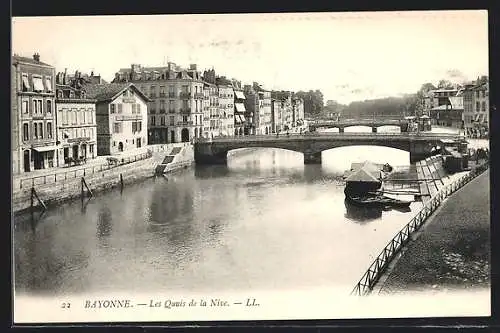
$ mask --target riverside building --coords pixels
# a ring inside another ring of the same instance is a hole
[[[54,82],[55,68],[48,64],[40,61],[40,55],[36,53],[30,58],[16,55],[12,56],[11,87],[11,134],[12,168],[13,174],[25,173],[34,170],[56,167],[56,139],[55,130],[56,126],[55,109],[55,86]]]
[[[109,84],[89,84],[85,86],[87,97],[96,100],[97,145],[97,155],[110,155],[133,150],[147,145],[147,108],[149,100],[133,83],[113,83]]]
[[[96,100],[87,98],[85,85],[91,83],[77,71],[74,76],[68,76],[66,71],[57,73],[56,78],[56,115],[57,117],[56,136],[58,147],[57,161],[59,166],[71,164],[73,160],[92,159],[97,156]]]
[[[204,86],[202,78],[194,63],[187,69],[183,69],[169,61],[168,66],[160,67],[143,67],[137,64],[132,64],[131,68],[121,69],[115,74],[114,83],[132,82],[144,93],[148,95],[150,101],[148,110],[148,142],[152,144],[182,142],[188,142],[197,137],[201,137],[203,130],[203,114]]]

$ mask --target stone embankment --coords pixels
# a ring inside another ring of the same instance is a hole
[[[32,188],[36,191],[37,196],[41,199],[46,206],[56,205],[68,200],[79,198],[87,197],[89,193],[88,189],[94,194],[100,191],[123,186],[149,178],[154,177],[156,167],[169,156],[172,158],[165,165],[164,173],[173,172],[189,166],[194,162],[194,152],[192,146],[188,144],[179,144],[175,145],[156,145],[147,147],[152,152],[151,157],[134,162],[117,166],[112,168],[85,174],[80,169],[71,180],[62,178],[47,184],[36,184],[33,186],[28,186],[18,189],[14,189],[12,199],[12,209],[14,213],[20,213],[30,208],[32,200],[34,206],[43,206],[34,196],[32,199]]]

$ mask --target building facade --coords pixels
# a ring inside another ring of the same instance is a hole
[[[247,121],[247,112],[245,106],[245,95],[242,87],[241,82],[233,79],[232,84],[234,95],[234,135],[241,136],[245,134],[245,125]]]
[[[430,116],[430,109],[437,108],[444,105],[450,105],[449,97],[453,97],[459,95],[461,90],[457,89],[434,89],[436,90],[431,90],[427,92],[428,93],[424,96],[423,105],[423,114]]]
[[[36,53],[30,58],[14,55],[12,59],[11,89],[12,103],[11,110],[12,168],[14,174],[29,172],[33,170],[50,168],[56,166],[56,139],[55,130],[56,126],[55,107],[55,67],[40,61],[40,55]]]
[[[97,155],[111,155],[133,150],[147,145],[147,110],[149,99],[134,84],[128,83],[113,83],[109,84],[90,84],[85,87],[86,91],[88,97],[96,100],[97,146]]]
[[[219,115],[219,136],[234,136],[234,122],[235,124],[234,115],[234,94],[233,87],[231,81],[223,77],[219,77],[216,79],[218,91]]]
[[[430,113],[431,123],[435,125],[455,128],[462,129],[463,127],[464,101],[463,96],[461,93],[457,96],[447,97],[447,101],[436,107],[431,108]]]
[[[81,77],[77,76],[69,79],[64,72],[56,74],[56,115],[57,123],[56,136],[58,147],[57,161],[59,166],[70,164],[72,159],[94,159],[97,155],[97,136],[96,113],[96,100],[87,98],[85,89],[79,80]]]
[[[271,100],[271,132],[274,133],[279,133],[283,131],[282,119],[283,115],[283,106],[282,108],[283,103],[281,100],[277,100],[273,98]]]
[[[464,99],[464,126],[466,134],[473,137],[481,137],[488,133],[489,125],[489,85],[488,78],[485,76],[473,83],[466,86],[463,93]]]
[[[252,115],[253,121],[251,131],[249,134],[266,135],[271,133],[271,91],[268,91],[262,88],[258,83],[254,82],[253,85],[244,85],[244,92],[246,100],[245,103],[245,107]]]
[[[141,91],[149,97],[148,142],[152,144],[182,142],[190,142],[193,138],[202,136],[203,128],[203,114],[204,84],[201,76],[194,64],[190,65],[189,69],[183,69],[170,61],[166,67],[143,67],[137,64],[132,64],[131,68],[119,70],[115,75],[114,83],[130,82],[135,84]]]

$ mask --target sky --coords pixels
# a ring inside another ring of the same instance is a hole
[[[267,89],[286,90],[322,90],[325,100],[335,100],[342,103],[416,92],[424,82],[437,83],[441,78],[458,82],[475,79],[481,75],[488,75],[488,32],[487,11],[483,10],[463,11],[370,12],[320,13],[165,15],[137,16],[14,17],[12,23],[12,50],[15,54],[31,57],[35,51],[40,54],[40,60],[56,67],[56,71],[80,72],[100,74],[109,82],[120,68],[129,68],[132,63],[148,66],[162,66],[169,60],[183,67],[196,63],[199,70],[214,68],[217,74],[240,80],[245,84],[257,82]]]

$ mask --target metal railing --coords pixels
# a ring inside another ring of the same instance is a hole
[[[350,295],[356,295],[361,296],[369,294],[373,289],[388,266],[404,245],[408,243],[412,234],[420,228],[424,224],[426,220],[439,206],[445,199],[476,177],[488,169],[489,165],[488,160],[485,163],[473,169],[468,173],[462,177],[444,187],[433,197],[429,201],[425,203],[420,211],[398,232],[384,248],[372,263],[353,289]]]
[[[428,138],[445,139],[462,139],[465,137],[454,134],[442,133],[389,133],[391,132],[383,133],[369,133],[349,132],[337,133],[338,132],[327,133],[309,132],[305,134],[295,133],[284,134],[282,133],[278,135],[274,134],[266,135],[249,135],[242,137],[215,137],[212,139],[197,138],[196,142],[203,142],[242,141],[264,141],[285,140],[292,138],[295,139],[302,138],[306,139],[313,138],[350,137],[364,137],[371,138],[376,137],[385,138],[417,138],[424,139]]]
[[[79,168],[69,171],[52,173],[19,180],[19,189],[30,187],[37,185],[56,184],[56,183],[78,178],[105,171],[127,164],[150,158],[152,155],[152,151],[148,150],[147,152],[125,157],[121,157],[109,156],[108,158],[112,159],[117,162],[110,163],[110,162],[95,165],[91,167]]]

